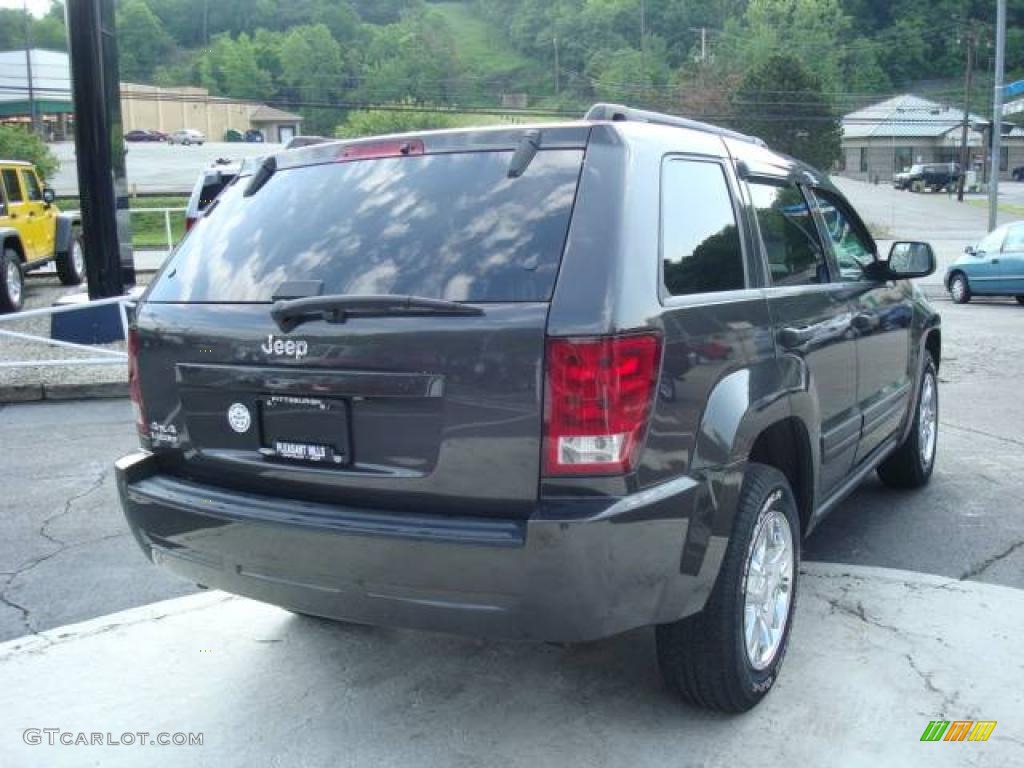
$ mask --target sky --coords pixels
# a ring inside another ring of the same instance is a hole
[[[41,17],[47,12],[50,6],[50,0],[27,0],[27,7],[34,16]],[[21,9],[25,3],[24,0],[0,0],[0,8],[14,8]]]

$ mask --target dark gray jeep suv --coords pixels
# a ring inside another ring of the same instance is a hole
[[[897,487],[921,486],[932,473],[936,442],[940,319],[908,279],[934,270],[934,257],[925,243],[898,243],[884,261],[858,216],[824,175],[739,134],[677,118],[600,104],[578,123],[436,132],[330,143],[279,153],[235,178],[193,228],[140,301],[130,337],[130,384],[143,450],[117,462],[119,490],[128,522],[147,557],[186,579],[309,614],[363,623],[543,641],[583,641],[654,624],[659,661],[668,683],[694,703],[729,711],[748,710],[771,688],[785,653],[795,605],[801,538],[871,471]]]

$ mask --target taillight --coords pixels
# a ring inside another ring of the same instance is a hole
[[[138,355],[140,347],[138,332],[135,328],[129,328],[127,339],[128,369],[128,378],[129,394],[133,409],[137,430],[141,438],[149,438],[149,431],[145,415],[138,370]]]
[[[185,223],[185,231],[187,232],[191,230],[197,221],[197,217],[186,216]]]
[[[406,140],[371,142],[343,146],[335,159],[339,162],[347,162],[359,160],[376,159],[420,155],[425,154],[425,147],[423,141],[418,139]]]
[[[660,357],[660,336],[645,333],[613,337],[548,339],[546,350],[546,372],[544,466],[546,475],[583,474],[621,474],[632,470],[648,418],[656,386]]]

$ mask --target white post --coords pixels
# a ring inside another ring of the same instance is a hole
[[[164,209],[166,238],[168,254],[173,248],[173,240],[170,219],[170,209]]]

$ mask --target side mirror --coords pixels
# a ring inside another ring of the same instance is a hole
[[[976,250],[974,246],[969,245],[964,248],[964,253],[967,255],[972,256],[976,254]]]
[[[935,254],[930,244],[923,242],[901,241],[894,243],[891,248],[887,265],[887,279],[898,280],[920,278],[933,274],[937,269]]]
[[[55,191],[51,188],[45,187],[42,192],[42,198],[44,202],[48,205],[52,205],[56,198]]]

